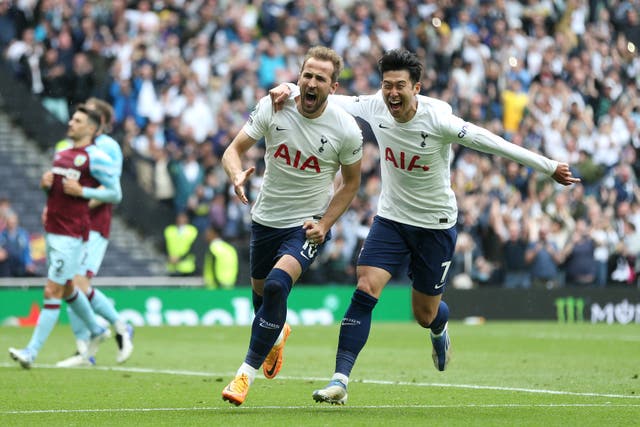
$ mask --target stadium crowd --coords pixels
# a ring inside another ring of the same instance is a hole
[[[635,285],[640,265],[640,194],[636,177],[640,171],[640,97],[640,14],[640,1],[572,0],[359,1],[347,0],[142,0],[138,1],[0,0],[0,47],[18,79],[41,97],[44,107],[64,122],[77,103],[93,95],[109,101],[115,109],[114,137],[122,143],[130,173],[156,199],[188,214],[201,234],[212,224],[223,230],[223,237],[239,245],[246,243],[250,222],[249,208],[235,198],[219,159],[258,101],[274,84],[296,80],[301,58],[310,46],[321,44],[334,48],[345,60],[339,94],[373,93],[381,87],[376,61],[385,50],[402,47],[417,53],[426,64],[421,93],[449,102],[458,115],[527,148],[571,165],[583,184],[566,189],[516,163],[455,146],[452,180],[459,204],[458,239],[452,274],[452,286],[537,287]],[[374,137],[364,126],[362,186],[350,209],[335,226],[333,238],[302,281],[354,283],[355,260],[375,210],[380,187],[379,168],[380,158]],[[260,143],[248,153],[247,164],[258,168],[246,192],[253,199],[258,192],[264,167]]]

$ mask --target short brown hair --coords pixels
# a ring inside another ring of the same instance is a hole
[[[87,115],[91,123],[95,124],[96,130],[101,129],[101,123],[102,119],[100,115],[96,110],[89,108],[84,104],[79,104],[76,109],[77,112],[81,112]]]
[[[334,70],[332,74],[331,79],[332,83],[336,82],[343,69],[343,59],[337,52],[332,49],[322,46],[314,46],[309,49],[306,54],[302,65],[302,69],[303,69],[308,59],[312,58],[323,61],[328,61],[332,62]]]
[[[114,111],[112,106],[107,102],[101,99],[95,97],[91,97],[86,100],[84,105],[87,106],[91,104],[101,117],[102,123],[102,127],[108,130],[113,120],[114,115]]]

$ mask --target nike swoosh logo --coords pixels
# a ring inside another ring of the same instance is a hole
[[[283,131],[287,130],[286,128],[282,128],[278,126],[276,126],[276,130],[279,131]]]
[[[266,372],[269,377],[271,377],[274,373],[279,360],[279,357],[278,357],[272,366]]]
[[[377,126],[380,126],[378,127],[384,129],[388,129],[390,128],[386,126],[381,123]]]
[[[440,283],[439,285],[435,285],[434,288],[434,289],[438,289],[442,288],[445,284],[446,283]]]

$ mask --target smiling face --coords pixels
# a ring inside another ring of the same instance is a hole
[[[321,115],[326,106],[328,95],[334,93],[338,86],[338,82],[332,82],[332,76],[334,72],[334,67],[331,61],[320,60],[312,57],[305,62],[299,77],[298,84],[300,88],[300,95],[298,108],[302,115],[308,118],[315,118]]]
[[[408,121],[415,115],[417,108],[417,101],[416,96],[419,92],[420,88],[420,82],[412,83],[408,70],[393,70],[384,72],[381,88],[384,101],[390,113],[396,121],[403,123]]]

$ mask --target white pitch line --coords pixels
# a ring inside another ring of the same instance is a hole
[[[310,409],[340,410],[342,411],[368,409],[436,409],[487,408],[640,408],[640,404],[616,404],[604,403],[602,404],[470,404],[448,405],[357,405],[346,405],[340,409],[333,409],[334,405],[318,405],[278,406],[274,405],[233,407],[229,406],[219,407],[194,407],[188,408],[184,407],[168,408],[116,408],[94,409],[66,409],[1,411],[0,414],[13,415],[48,414],[87,413],[107,413],[138,412],[184,412],[207,411],[225,411],[240,410],[244,411],[267,410],[287,410]]]
[[[623,399],[640,399],[640,395],[631,395],[585,392],[577,392],[542,389],[532,389],[526,388],[468,384],[430,383],[381,380],[353,380],[354,383],[360,383],[380,385],[396,385],[420,387],[455,388],[477,390],[492,390],[497,391],[539,394],[561,395],[585,397],[597,397]],[[105,366],[94,366],[90,367],[70,368],[73,369],[82,369],[106,371],[113,371],[135,373],[145,373],[173,375],[209,377],[229,377],[236,374],[233,372],[219,373],[181,370],[175,370],[114,366],[109,367]],[[278,376],[279,379],[287,380],[308,381],[326,381],[327,377],[306,377]],[[34,368],[61,369],[69,369],[67,368],[60,368],[54,365],[40,364],[35,364]],[[17,367],[17,365],[8,363],[0,363],[0,367]]]

